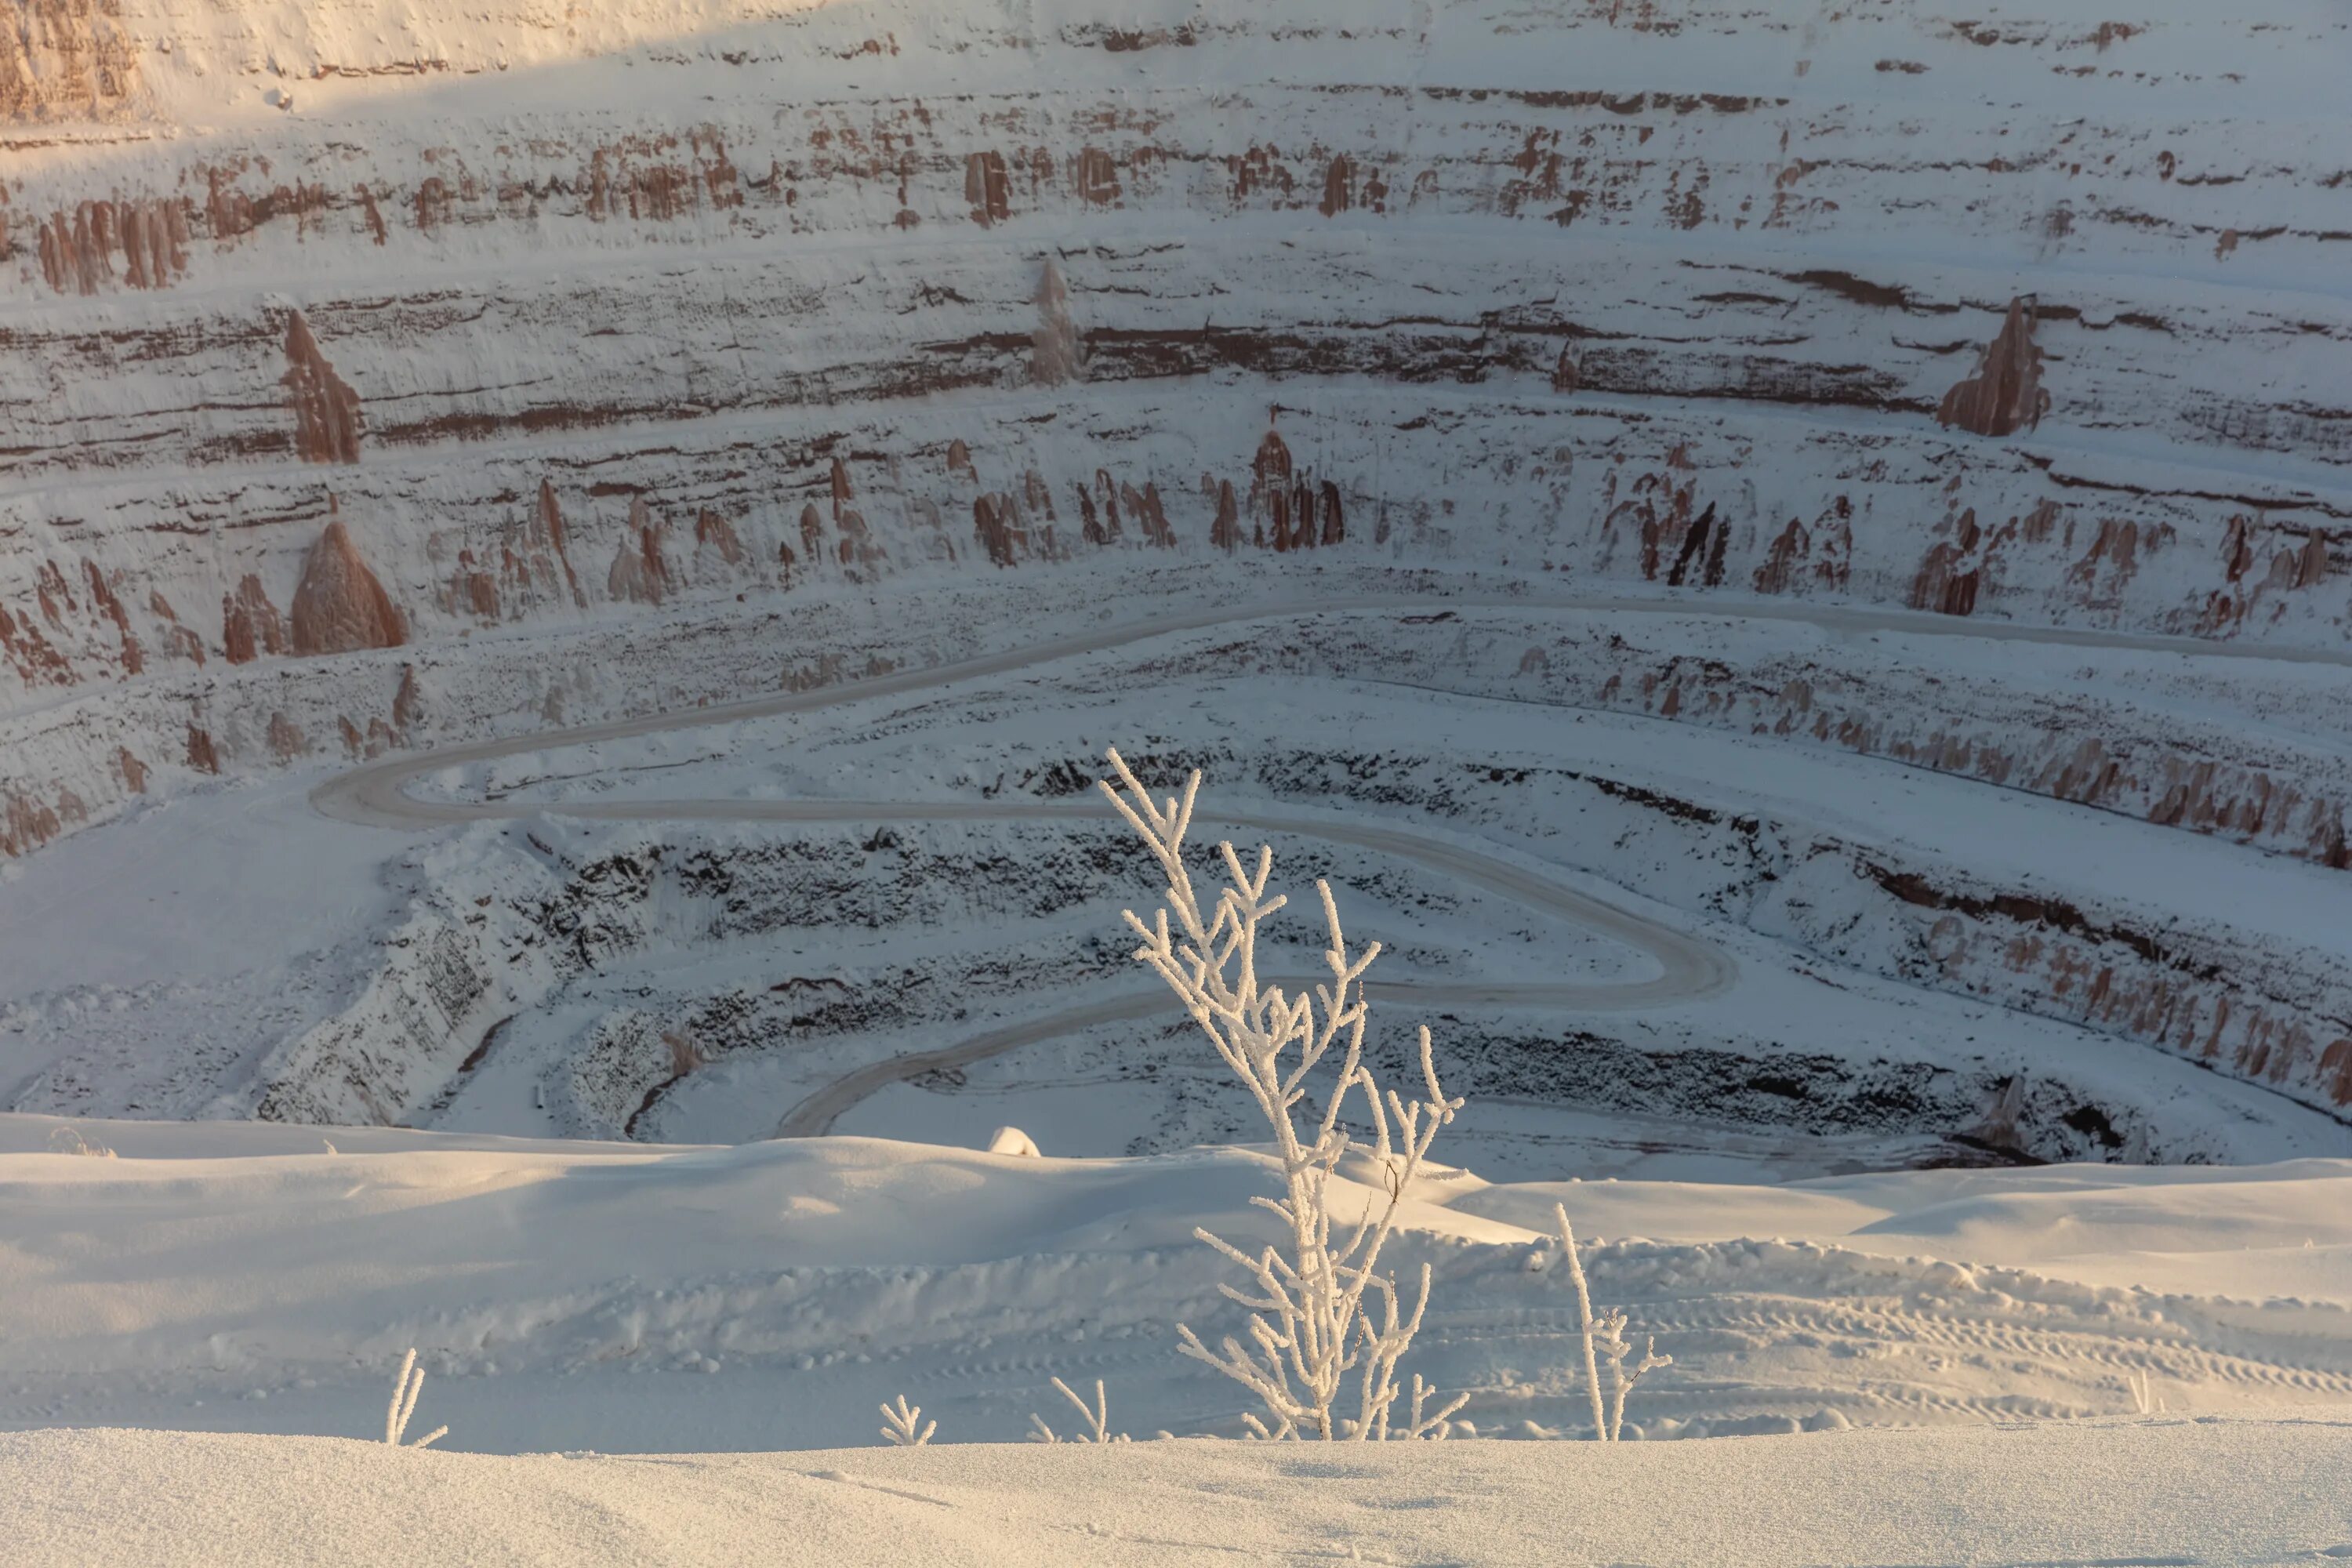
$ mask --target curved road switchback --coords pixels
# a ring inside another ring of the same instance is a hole
[[[2208,643],[2189,638],[1973,622],[1892,610],[1767,603],[1731,605],[1602,596],[1534,597],[1478,594],[1315,597],[1195,610],[1089,629],[1016,649],[834,686],[392,755],[335,775],[311,791],[312,806],[329,817],[360,825],[420,830],[487,820],[517,820],[546,814],[604,821],[740,821],[797,824],[1112,819],[1090,795],[1064,802],[811,802],[750,799],[533,802],[420,800],[407,793],[412,782],[434,771],[547,750],[762,719],[936,689],[1190,631],[1314,614],[1507,609],[1543,613],[1603,613],[1798,623],[1841,634],[1892,633],[2352,668],[2352,652]],[[1195,820],[1346,844],[1404,859],[1634,949],[1651,958],[1657,973],[1641,980],[1585,983],[1370,982],[1368,995],[1426,1005],[1538,1006],[1571,1010],[1643,1009],[1717,995],[1737,981],[1737,964],[1717,946],[1525,867],[1430,832],[1313,816],[1202,810]],[[907,1054],[860,1068],[802,1100],[779,1123],[777,1136],[818,1136],[870,1093],[924,1073],[961,1067],[1087,1027],[1157,1016],[1174,1004],[1159,986],[1003,1026],[935,1050]]]

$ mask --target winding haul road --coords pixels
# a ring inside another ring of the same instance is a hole
[[[417,799],[407,788],[426,773],[537,752],[784,715],[929,689],[1199,629],[1318,614],[1503,608],[1547,613],[1606,613],[1801,623],[1842,635],[1875,632],[2352,667],[2352,653],[2326,649],[2265,648],[2144,635],[1969,622],[1898,611],[1774,604],[1701,605],[1671,600],[1592,596],[1538,598],[1495,595],[1333,596],[1203,609],[1100,627],[980,658],[830,687],[393,755],[352,769],[319,784],[310,800],[323,816],[354,824],[415,830],[552,813],[585,820],[739,821],[810,824],[1110,819],[1108,809],[1087,796],[1056,803],[859,802],[697,799],[544,803]],[[1412,828],[1358,825],[1326,816],[1202,810],[1197,821],[1338,842],[1404,859],[1646,953],[1657,973],[1635,981],[1509,984],[1369,983],[1368,995],[1430,1005],[1517,1005],[1582,1011],[1638,1009],[1717,995],[1736,983],[1738,966],[1720,948],[1514,863]],[[972,1063],[1087,1027],[1162,1015],[1174,1005],[1159,987],[1013,1023],[935,1050],[903,1055],[863,1067],[807,1097],[782,1120],[776,1136],[820,1136],[857,1102],[891,1083]]]

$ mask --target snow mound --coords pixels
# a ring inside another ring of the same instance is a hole
[[[1190,1442],[1093,1448],[993,1446],[742,1456],[490,1456],[404,1452],[349,1441],[117,1431],[0,1435],[0,1531],[14,1563],[37,1565],[334,1563],[353,1568],[432,1560],[474,1563],[674,1564],[917,1563],[992,1568],[1080,1562],[1097,1568],[1222,1562],[1439,1562],[1507,1568],[1643,1561],[1688,1564],[1955,1563],[2263,1564],[2352,1556],[2341,1479],[2352,1464],[2352,1410],[2342,1417],[1814,1436],[1737,1444],[1540,1447],[1466,1442],[1321,1455],[1289,1447]]]
[[[1237,1325],[1217,1288],[1231,1273],[1192,1233],[1200,1225],[1254,1247],[1276,1222],[1249,1201],[1279,1184],[1265,1154],[1231,1146],[1129,1160],[1029,1157],[846,1136],[711,1148],[569,1143],[343,1128],[79,1122],[112,1160],[50,1152],[51,1120],[0,1116],[0,1427],[125,1426],[361,1436],[380,1428],[386,1378],[412,1344],[430,1374],[417,1418],[471,1451],[828,1448],[871,1440],[876,1403],[905,1392],[939,1420],[941,1442],[1014,1440],[1054,1399],[1052,1377],[1107,1382],[1114,1431],[1237,1432],[1238,1399],[1175,1352],[1175,1323],[1214,1336]],[[1659,1182],[1489,1184],[1465,1171],[1433,1169],[1414,1185],[1391,1250],[1402,1268],[1433,1268],[1433,1302],[1412,1368],[1470,1399],[1480,1436],[1580,1436],[1574,1300],[1546,1237],[1555,1199],[1576,1216],[1596,1300],[1622,1309],[1676,1363],[1643,1385],[1628,1419],[1647,1438],[2181,1413],[2201,1415],[2352,1404],[2352,1162],[2312,1161],[2242,1171],[2051,1167],[1853,1176],[1770,1187]],[[1347,1168],[1341,1204],[1370,1200],[1370,1171]]]

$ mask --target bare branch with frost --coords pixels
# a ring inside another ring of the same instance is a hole
[[[407,1352],[394,1379],[386,1421],[383,1441],[386,1445],[421,1449],[431,1446],[449,1430],[445,1424],[413,1443],[404,1444],[404,1433],[413,1415],[425,1377],[424,1370],[416,1364],[416,1351],[412,1347]]]
[[[1095,1403],[1090,1405],[1056,1375],[1052,1384],[1077,1411],[1087,1426],[1087,1430],[1076,1433],[1071,1440],[1078,1443],[1100,1445],[1130,1441],[1126,1434],[1111,1435],[1107,1430],[1107,1392],[1102,1379],[1096,1380]],[[1057,1443],[1062,1440],[1041,1416],[1032,1412],[1030,1441]]]
[[[1621,1440],[1626,1400],[1633,1387],[1646,1373],[1673,1364],[1672,1357],[1656,1355],[1654,1337],[1647,1337],[1642,1359],[1629,1370],[1624,1363],[1631,1347],[1622,1335],[1629,1320],[1620,1308],[1596,1317],[1592,1310],[1589,1288],[1571,1226],[1562,1205],[1555,1204],[1556,1220],[1579,1304],[1586,1384],[1591,1402],[1595,1438],[1607,1443]],[[1604,1359],[1611,1369],[1610,1390],[1605,1397],[1598,1365]]]
[[[919,1406],[910,1406],[904,1394],[897,1396],[896,1405],[885,1404],[878,1407],[885,1423],[878,1434],[890,1445],[903,1447],[920,1447],[928,1444],[936,1429],[936,1420],[920,1424],[921,1411]]]
[[[1223,1295],[1250,1311],[1246,1342],[1229,1334],[1213,1350],[1180,1324],[1180,1350],[1252,1391],[1265,1411],[1244,1417],[1255,1436],[1371,1439],[1443,1435],[1463,1397],[1429,1415],[1427,1388],[1418,1383],[1410,1421],[1391,1426],[1400,1394],[1394,1372],[1423,1322],[1431,1284],[1425,1265],[1409,1306],[1393,1276],[1378,1266],[1400,1210],[1436,1135],[1464,1103],[1443,1094],[1426,1027],[1418,1032],[1423,1095],[1412,1100],[1381,1089],[1362,1058],[1367,1014],[1361,977],[1381,950],[1377,942],[1351,954],[1328,883],[1317,883],[1327,931],[1329,982],[1299,995],[1261,982],[1255,948],[1264,923],[1287,902],[1267,892],[1273,852],[1261,845],[1252,868],[1228,842],[1218,846],[1226,880],[1205,912],[1181,856],[1202,777],[1193,772],[1181,795],[1156,801],[1114,749],[1106,754],[1121,787],[1097,785],[1153,855],[1167,882],[1162,906],[1149,923],[1129,910],[1124,919],[1142,942],[1133,956],[1159,974],[1253,1098],[1270,1128],[1284,1173],[1284,1197],[1252,1200],[1282,1222],[1288,1244],[1246,1252],[1203,1228],[1194,1235],[1246,1272],[1248,1288],[1220,1284]],[[1372,1200],[1350,1219],[1334,1214],[1336,1168],[1350,1151],[1370,1157],[1381,1171],[1387,1201]],[[1370,1147],[1351,1139],[1340,1121],[1350,1090],[1360,1090],[1375,1136]],[[1318,1112],[1309,1094],[1308,1079],[1336,1047],[1339,1068]],[[1357,1413],[1344,1416],[1335,1407],[1352,1379]]]

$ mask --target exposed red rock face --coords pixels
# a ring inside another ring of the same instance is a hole
[[[1253,482],[1250,500],[1254,506],[1264,500],[1269,494],[1281,489],[1291,477],[1293,470],[1293,458],[1289,448],[1277,432],[1270,430],[1263,438],[1252,462]]]
[[[57,811],[37,797],[11,790],[5,798],[5,811],[0,811],[0,853],[19,857],[59,836],[64,827]]]
[[[2068,570],[2066,585],[2079,593],[2082,604],[2093,608],[2113,608],[2120,605],[2122,593],[2137,570],[2140,535],[2137,521],[2102,517],[2097,534],[2086,554]]]
[[[1035,468],[1025,470],[1024,481],[1024,499],[1029,512],[1051,522],[1058,520],[1053,502],[1051,488]]]
[[[968,445],[960,438],[950,440],[946,458],[946,467],[949,476],[976,480],[977,476]]]
[[[862,513],[849,504],[855,494],[848,468],[838,455],[832,459],[830,476],[833,520],[839,536],[835,548],[835,559],[845,567],[850,569],[854,580],[887,562],[887,553],[872,534]]]
[[[1938,408],[1938,423],[1983,436],[2006,437],[2024,427],[2038,426],[2039,418],[2051,407],[2050,395],[2040,384],[2044,353],[2033,342],[2034,317],[2031,296],[2012,299],[2001,331],[1984,353],[1976,372],[1947,392]]]
[[[146,792],[150,771],[145,763],[126,748],[118,747],[115,761],[115,771],[125,789],[131,793],[142,794]]]
[[[507,613],[519,617],[536,607],[570,600],[574,608],[585,608],[586,599],[568,556],[566,526],[551,483],[542,479],[531,513],[519,522],[509,522],[502,543],[499,574],[499,597]]]
[[[1843,593],[1849,585],[1853,543],[1851,500],[1840,495],[1809,529],[1794,516],[1769,547],[1765,561],[1755,570],[1754,585],[1758,593],[1775,594],[1802,593],[1811,590]]]
[[[1157,548],[1171,548],[1176,542],[1175,532],[1166,518],[1162,501],[1155,483],[1149,481],[1139,494],[1130,486],[1122,484],[1121,494],[1130,513],[1137,518],[1148,543]]]
[[[121,642],[121,661],[125,676],[134,676],[143,671],[145,661],[142,647],[132,631],[127,612],[108,579],[94,562],[83,562],[93,609],[108,617],[115,627]]]
[[[970,153],[966,160],[965,194],[974,221],[985,227],[1009,218],[1009,176],[1003,155],[992,150]]]
[[[481,568],[472,549],[464,547],[459,552],[457,568],[442,590],[441,600],[444,612],[452,615],[471,614],[486,621],[498,621],[501,612],[496,580]]]
[[[1551,384],[1554,392],[1565,395],[1576,393],[1580,382],[1580,367],[1572,344],[1562,344],[1551,375]]]
[[[363,184],[355,188],[355,195],[362,205],[365,222],[374,244],[380,247],[387,242],[388,229],[373,190]]]
[[[404,620],[359,552],[347,527],[338,516],[331,519],[308,556],[289,614],[292,651],[299,657],[402,646],[406,639]]]
[[[1082,487],[1077,490],[1082,520],[1082,537],[1089,545],[1105,546],[1123,537],[1123,528],[1120,517],[1120,497],[1107,470],[1097,469],[1093,495]],[[1095,496],[1101,498],[1099,509]]]
[[[306,753],[308,745],[300,729],[281,711],[272,711],[267,731],[267,741],[274,759],[281,764]]]
[[[2253,560],[2250,541],[2252,520],[2247,514],[2241,513],[2231,516],[2224,545],[2225,580],[2233,584],[2242,580]]]
[[[1116,164],[1109,153],[1088,146],[1080,153],[1075,163],[1073,185],[1081,201],[1093,205],[1116,205],[1123,192]]]
[[[394,728],[404,734],[416,727],[424,717],[424,696],[418,681],[415,665],[404,666],[402,679],[392,705],[391,715]]]
[[[1212,544],[1231,552],[1241,542],[1238,502],[1231,481],[1222,479],[1215,482],[1216,511],[1211,532]]]
[[[2245,513],[2231,517],[2222,552],[2226,585],[2210,594],[2197,623],[2201,635],[2223,635],[2236,631],[2267,601],[2273,620],[2284,613],[2291,594],[2324,584],[2330,575],[2326,535],[2315,528],[2305,532],[2299,545],[2292,543],[2294,535],[2288,532],[2270,557],[2269,568],[2258,578],[2249,578],[2259,559],[2254,545],[2255,520]]]
[[[59,293],[94,294],[114,279],[112,255],[119,247],[123,257],[123,282],[139,289],[166,288],[187,266],[187,231],[182,204],[169,200],[81,202],[70,216],[60,209],[37,228],[37,247],[45,280]]]
[[[150,613],[162,622],[166,648],[173,655],[186,658],[200,668],[205,663],[205,652],[202,641],[193,629],[182,624],[172,606],[160,591],[150,590],[149,602]]]
[[[1029,535],[1013,500],[1009,495],[981,495],[973,503],[974,536],[993,565],[1011,566],[1028,556],[1030,550]]]
[[[2293,586],[2299,588],[2315,587],[2326,579],[2328,563],[2326,536],[2315,531],[2306,536],[2304,547],[2295,556],[2295,568]]]
[[[1067,287],[1056,262],[1049,256],[1043,264],[1035,300],[1039,319],[1034,335],[1029,379],[1035,385],[1054,386],[1082,379],[1084,371],[1078,337],[1070,312]]]
[[[217,775],[221,771],[220,758],[213,738],[208,731],[191,721],[186,727],[185,765],[193,771]]]
[[[1352,162],[1343,153],[1333,157],[1327,170],[1323,194],[1318,207],[1323,216],[1331,217],[1349,210],[1354,205],[1354,171]]]
[[[1280,160],[1276,147],[1253,145],[1245,153],[1228,155],[1224,161],[1233,180],[1231,200],[1235,206],[1244,205],[1261,191],[1276,199],[1275,205],[1287,206],[1297,184],[1295,174]]]
[[[231,665],[250,662],[261,654],[283,655],[289,646],[279,613],[257,576],[249,574],[243,577],[235,594],[223,595],[224,656]]]
[[[730,570],[740,567],[745,559],[744,552],[737,534],[726,519],[706,507],[698,511],[696,527],[698,575],[707,569],[703,564],[707,560]]]
[[[1728,531],[1719,523],[1713,503],[1700,510],[1696,504],[1696,479],[1686,478],[1696,468],[1685,445],[1676,445],[1657,470],[1637,475],[1619,497],[1619,474],[1613,468],[1604,480],[1600,564],[1605,569],[1628,532],[1638,541],[1640,567],[1645,581],[1664,580],[1674,585],[1720,585],[1724,573]]]
[[[2352,1104],[2352,1037],[2339,1037],[2331,1043],[2320,1057],[2319,1069],[2322,1085],[2335,1105],[2342,1106]]]
[[[661,552],[666,526],[652,518],[641,497],[633,500],[628,525],[607,576],[607,593],[614,600],[660,605],[674,585],[673,575]]]
[[[289,368],[281,382],[290,391],[297,420],[296,450],[303,461],[320,463],[357,463],[362,425],[360,405],[356,394],[338,375],[323,355],[300,310],[290,313],[285,342]]]
[[[72,684],[77,678],[68,659],[52,643],[30,616],[12,616],[5,606],[0,606],[0,651],[26,685]]]
[[[420,233],[429,235],[448,219],[451,195],[446,179],[432,174],[420,182],[415,194],[413,206],[415,226]]]
[[[19,0],[9,24],[0,27],[0,122],[21,123],[58,118],[112,118],[121,111],[139,86],[133,41],[120,22],[120,0]]]
[[[1916,575],[1909,598],[1911,607],[1957,616],[1969,616],[1976,606],[1985,559],[1979,548],[1984,539],[1973,509],[1968,509],[1952,524],[1953,537],[1933,545]]]

